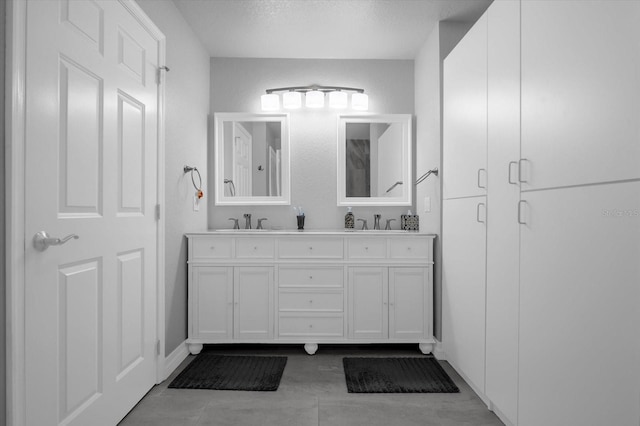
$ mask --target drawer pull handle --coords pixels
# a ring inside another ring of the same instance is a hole
[[[365,250],[368,250],[368,247],[365,247]]]
[[[309,250],[313,250],[313,247],[311,246],[310,245]]]
[[[309,300],[309,303],[312,304],[313,302],[313,300]]]
[[[313,328],[313,325],[311,324],[310,323],[309,328]]]
[[[254,250],[257,250],[257,246],[254,246]]]

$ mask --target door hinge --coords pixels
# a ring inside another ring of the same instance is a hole
[[[156,204],[155,209],[155,214],[156,220],[160,220],[161,216],[161,211],[160,204]]]
[[[161,352],[161,342],[158,340],[156,344],[156,355],[158,355],[159,356]]]

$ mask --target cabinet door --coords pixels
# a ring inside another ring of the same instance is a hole
[[[486,194],[487,96],[487,14],[482,16],[444,61],[443,92],[444,99],[443,124],[443,195],[445,199]]]
[[[233,286],[233,268],[228,267],[194,266],[191,270],[191,278],[189,282],[189,337],[211,340],[228,340],[232,338]]]
[[[388,337],[388,271],[386,267],[351,267],[349,271],[349,334],[352,339],[383,339]]]
[[[431,335],[431,320],[432,316],[431,303],[432,298],[429,268],[421,268],[398,267],[389,269],[389,337],[393,339],[410,340],[422,339]]]
[[[484,205],[487,197],[473,197],[461,199],[443,201],[443,277],[442,316],[443,325],[442,339],[448,361],[480,392],[484,392],[485,356],[485,288],[486,230]]]
[[[486,395],[498,409],[511,423],[516,424],[517,414],[519,271],[519,226],[517,216],[520,191],[517,174],[517,161],[520,157],[520,1],[495,1],[489,9],[488,44],[488,190],[487,198],[488,208],[487,222],[486,335]]]
[[[527,207],[523,218],[528,224],[521,226],[521,258],[519,400],[518,418],[520,426],[603,425],[622,425],[635,426],[640,423],[640,367],[640,336],[638,332],[640,321],[640,181],[628,183],[611,184],[533,192],[522,195]]]
[[[640,144],[637,139],[640,132],[640,50],[638,46],[640,38],[640,1],[522,1],[522,155],[526,160],[523,165],[526,182],[523,189],[539,189],[591,183],[619,181],[640,177]]]
[[[255,340],[260,341],[272,339],[274,334],[274,267],[235,267],[234,282],[234,338],[241,341]]]

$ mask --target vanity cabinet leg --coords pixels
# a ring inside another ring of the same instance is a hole
[[[194,355],[198,355],[201,351],[203,348],[203,344],[189,343],[188,345],[188,349],[191,354]]]
[[[433,343],[420,343],[419,346],[419,348],[422,354],[428,354],[432,353],[434,345]]]
[[[318,344],[308,343],[303,346],[308,355],[314,355],[316,352],[318,348]]]

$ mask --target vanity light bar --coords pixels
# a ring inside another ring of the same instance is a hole
[[[356,110],[360,110],[364,111],[368,110],[368,95],[364,94],[364,89],[338,86],[323,86],[313,85],[311,86],[296,86],[279,88],[267,89],[265,94],[261,96],[261,102],[262,110],[267,111],[274,111],[280,109],[280,98],[278,94],[273,92],[284,92],[282,98],[283,107],[287,109],[299,109],[302,105],[302,95],[305,94],[305,106],[308,108],[323,108],[325,104],[325,95],[329,93],[329,107],[337,109],[343,109],[348,107],[348,96],[347,92],[353,92],[351,96],[351,107]]]

